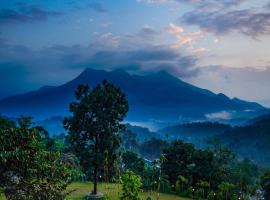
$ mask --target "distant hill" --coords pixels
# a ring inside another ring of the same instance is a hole
[[[260,116],[250,119],[247,121],[247,124],[252,124],[258,122],[262,120],[266,120],[270,119],[270,113],[268,114],[260,115]]]
[[[205,119],[208,114],[224,111],[233,113],[234,117],[238,117],[238,113],[242,115],[252,116],[256,115],[256,111],[264,110],[264,107],[256,103],[252,103],[237,99],[231,99],[223,94],[215,94],[210,91],[191,85],[179,79],[164,71],[159,72],[146,75],[132,75],[122,70],[117,70],[109,72],[104,70],[86,69],[76,78],[64,84],[57,87],[45,86],[38,90],[23,94],[13,96],[0,100],[0,113],[8,116],[29,115],[39,119],[43,119],[55,116],[64,116],[69,114],[68,110],[69,104],[74,98],[74,92],[79,84],[87,84],[93,87],[105,79],[121,87],[127,96],[130,106],[130,108],[127,119],[130,121],[145,121],[150,120],[158,122],[167,121],[178,121],[184,119],[192,120]],[[246,112],[247,110],[253,112]]]
[[[165,138],[167,138],[170,140],[180,139],[186,141],[186,142],[190,142],[198,146],[198,147],[202,147],[206,146],[209,139],[217,135],[219,135],[225,132],[226,131],[231,129],[231,126],[226,124],[222,124],[217,122],[195,122],[191,123],[181,124],[178,125],[166,127],[157,132]]]
[[[248,158],[260,164],[270,166],[270,116],[266,117],[267,116],[263,116],[256,119],[254,123],[246,126],[239,127],[235,127],[231,129],[226,131],[221,135],[217,136],[217,138],[221,143],[226,145],[230,148],[242,158]]]
[[[131,131],[137,135],[137,137],[138,141],[142,142],[143,141],[148,140],[154,137],[156,138],[160,138],[160,135],[158,133],[150,131],[149,129],[144,127],[131,125],[130,124],[126,124],[126,129]]]
[[[66,131],[63,127],[63,123],[64,117],[58,116],[57,117],[53,117],[43,120],[34,121],[34,126],[41,126],[45,128],[49,133],[51,135],[57,135],[62,133],[66,133]],[[158,133],[150,131],[149,129],[145,127],[132,125],[128,123],[124,125],[126,125],[126,130],[130,130],[131,131],[137,135],[137,140],[141,142],[147,140],[151,139],[153,137],[159,138],[160,137],[158,134]]]

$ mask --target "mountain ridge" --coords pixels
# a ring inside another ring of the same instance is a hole
[[[79,84],[87,84],[93,87],[105,79],[120,87],[126,94],[130,104],[130,112],[127,118],[138,120],[178,120],[181,118],[203,119],[207,113],[212,113],[224,110],[244,112],[247,110],[263,110],[265,108],[259,104],[240,100],[233,100],[223,94],[216,94],[208,90],[197,87],[183,81],[165,71],[144,75],[133,75],[121,69],[109,71],[87,68],[75,78],[59,86],[43,86],[37,90],[22,94],[11,96],[0,100],[0,113],[13,116],[24,115],[29,115],[40,118],[44,118],[68,114],[68,105],[70,101],[74,100],[74,92]]]

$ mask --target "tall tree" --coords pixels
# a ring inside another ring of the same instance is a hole
[[[146,163],[143,158],[139,157],[138,154],[135,153],[130,151],[124,151],[122,155],[122,162],[124,166],[124,169],[127,170],[133,171],[133,172],[142,176],[143,176],[146,167]]]
[[[70,142],[84,169],[94,169],[94,189],[93,194],[97,194],[97,185],[99,173],[103,168],[106,155],[111,155],[113,151],[116,151],[115,145],[119,146],[118,137],[119,139],[118,132],[125,127],[121,123],[128,111],[128,103],[124,94],[120,89],[107,81],[103,81],[102,84],[97,85],[92,91],[87,85],[79,85],[76,92],[75,91],[76,100],[70,104],[70,111],[72,116],[64,119],[64,127],[68,130]]]
[[[193,160],[193,155],[195,151],[195,149],[193,145],[188,143],[184,143],[183,141],[177,140],[171,143],[167,148],[163,150],[163,154],[166,160],[162,163],[161,168],[165,175],[167,175],[172,186],[175,186],[178,178],[181,175],[186,177],[189,178],[190,174],[189,172],[191,167],[194,165]]]

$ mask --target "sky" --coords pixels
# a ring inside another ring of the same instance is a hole
[[[251,101],[255,101],[270,107],[270,7],[270,0],[82,0],[78,1],[66,0],[0,0],[0,98],[15,94],[33,90],[45,85],[60,85],[74,78],[87,67],[92,68],[110,70],[121,68],[133,74],[146,74],[162,70],[166,70],[173,75],[185,81],[200,87],[205,88],[217,93],[223,93],[231,97],[236,97]]]

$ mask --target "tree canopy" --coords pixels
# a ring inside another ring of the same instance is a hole
[[[79,85],[75,93],[76,100],[70,103],[70,111],[73,115],[64,119],[64,126],[68,131],[69,135],[69,139],[73,148],[73,150],[78,157],[83,168],[91,174],[93,174],[94,184],[94,189],[93,193],[97,194],[97,184],[100,171],[104,170],[104,175],[110,166],[114,166],[114,161],[116,161],[117,154],[117,150],[120,145],[120,138],[118,134],[125,126],[121,123],[128,111],[128,103],[124,94],[120,89],[107,81],[103,81],[102,84],[97,85],[95,88],[91,89],[86,85]]]

